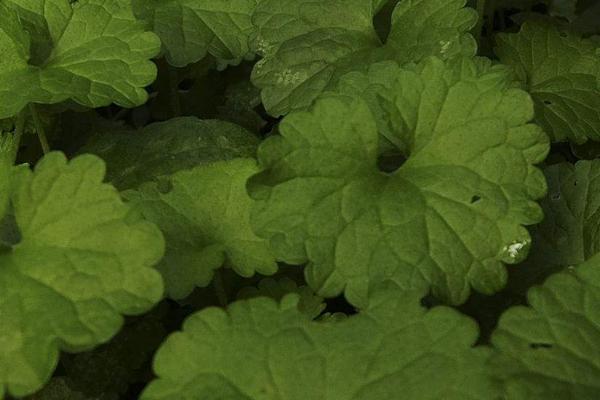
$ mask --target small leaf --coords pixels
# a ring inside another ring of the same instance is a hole
[[[134,17],[128,0],[81,0],[72,4],[67,0],[47,0],[40,2],[29,0],[8,0],[0,4],[0,48],[3,52],[3,59],[0,63],[0,119],[14,116],[29,103],[55,104],[70,99],[86,107],[99,107],[115,103],[124,107],[133,107],[144,103],[148,96],[144,88],[156,78],[156,66],[149,60],[159,52],[160,42],[153,33],[145,32],[142,26]]]

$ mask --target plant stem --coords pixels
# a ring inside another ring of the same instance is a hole
[[[44,129],[43,125],[40,119],[34,104],[30,103],[29,107],[35,127],[38,138],[42,148],[43,153],[46,154],[50,151],[50,147],[47,140]]]
[[[13,142],[12,159],[14,164],[16,160],[20,146],[20,143],[24,132],[25,122],[25,114],[27,113],[23,109],[17,116],[15,124],[15,130]]]
[[[225,289],[223,277],[221,267],[215,271],[215,274],[213,280],[213,284],[217,298],[219,303],[222,307],[226,307],[228,304],[228,297]]]

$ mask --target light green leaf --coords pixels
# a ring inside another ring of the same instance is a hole
[[[435,295],[451,303],[463,303],[470,291],[470,286],[483,293],[494,293],[506,284],[506,273],[503,263],[516,263],[526,256],[531,239],[523,226],[539,222],[542,217],[540,208],[533,200],[544,196],[546,187],[543,175],[533,164],[543,161],[548,151],[548,140],[538,127],[527,123],[533,116],[533,105],[525,92],[512,88],[503,71],[482,71],[471,61],[447,63],[432,57],[415,70],[397,68],[397,74],[385,85],[393,92],[394,117],[403,130],[398,132],[408,145],[407,161],[391,174],[377,168],[379,140],[375,121],[365,102],[345,97],[329,96],[318,101],[310,111],[290,114],[279,126],[280,135],[265,140],[258,151],[262,172],[251,179],[248,187],[256,202],[251,221],[259,236],[269,238],[278,258],[293,265],[309,262],[306,272],[307,283],[321,295],[332,298],[343,291],[351,303],[360,306],[366,301],[370,283],[390,278],[405,287],[432,286]]]
[[[502,317],[492,339],[492,343],[498,351],[494,358],[495,373],[504,383],[505,398],[513,400],[534,400],[559,399],[596,400],[600,391],[600,256],[595,257],[571,270],[551,276],[542,286],[532,288],[528,294],[529,307],[515,307],[507,311]]]
[[[258,138],[246,130],[232,123],[214,120],[203,120],[193,117],[181,117],[149,125],[138,131],[124,130],[113,132],[100,131],[81,151],[95,154],[106,160],[108,167],[107,178],[120,190],[134,188],[143,183],[186,169],[200,165],[240,157],[254,157],[258,143]]]
[[[81,0],[72,4],[67,0],[10,0],[0,4],[0,47],[5,61],[0,61],[0,97],[4,100],[0,105],[0,119],[14,116],[29,103],[58,103],[69,99],[88,107],[99,107],[114,103],[124,107],[133,107],[144,103],[148,96],[144,88],[156,78],[156,66],[149,60],[159,52],[160,41],[153,33],[145,32],[141,24],[134,18],[129,0]],[[8,52],[8,61],[4,56],[4,51]],[[22,26],[15,22],[21,19]]]
[[[501,34],[497,36],[496,53],[503,63],[513,66],[525,84],[536,104],[536,120],[555,141],[563,141],[570,140],[579,144],[591,139],[600,141],[600,49],[597,44],[588,39],[584,39],[571,32],[562,30],[547,23],[528,23],[523,24],[520,32],[515,34]]]
[[[276,273],[277,265],[266,240],[258,238],[250,229],[249,216],[252,201],[246,193],[245,184],[248,177],[257,172],[256,160],[239,158],[196,167],[190,170],[177,172],[168,178],[168,183],[160,185],[155,183],[144,185],[137,191],[128,191],[123,194],[147,219],[157,224],[165,235],[167,246],[166,255],[158,267],[164,278],[167,292],[170,297],[180,299],[189,295],[195,286],[207,286],[212,279],[215,270],[225,264],[242,276],[249,277],[256,272],[266,275]]]
[[[541,284],[549,275],[562,269],[582,263],[600,251],[600,160],[593,161],[580,161],[574,165],[565,163],[550,166],[545,169],[549,187],[548,196],[541,201],[545,219],[532,229],[533,245],[530,257],[515,269],[511,285],[512,289],[524,294],[533,284]]]
[[[252,55],[248,45],[248,38],[253,30],[251,16],[258,0],[133,0],[133,6],[137,16],[148,23],[151,28],[161,39],[163,46],[163,51],[169,63],[178,67],[182,67],[200,60],[208,54],[212,55],[224,64],[238,64],[242,59]]]
[[[48,380],[56,366],[59,350],[81,351],[107,341],[120,329],[123,322],[122,314],[130,315],[144,312],[162,298],[163,288],[160,274],[151,267],[162,257],[164,246],[162,236],[155,226],[136,217],[122,202],[113,186],[101,183],[104,175],[104,163],[99,159],[91,155],[78,157],[67,163],[62,153],[50,153],[40,161],[33,172],[26,168],[18,168],[11,200],[22,240],[9,252],[0,254],[0,314],[2,318],[0,331],[0,398],[6,391],[15,396],[22,396],[36,391]]]
[[[392,17],[392,30],[386,42],[382,44],[373,27],[373,19],[377,10],[374,3],[362,0],[333,0],[329,1],[305,0],[264,0],[258,4],[253,19],[257,32],[254,39],[256,50],[265,57],[257,63],[253,72],[253,83],[262,89],[263,102],[267,111],[273,115],[281,115],[293,110],[309,106],[322,91],[333,86],[340,76],[346,72],[358,69],[374,61],[393,60],[403,63],[417,62],[428,56],[437,55],[446,59],[459,54],[475,55],[475,40],[467,33],[476,23],[477,15],[475,11],[465,7],[466,0],[406,0],[399,3]]]
[[[377,292],[368,310],[344,320],[330,323],[314,322],[299,311],[297,295],[288,295],[279,303],[267,298],[258,298],[234,303],[226,310],[211,308],[192,315],[184,324],[183,331],[171,335],[160,348],[155,358],[154,369],[158,377],[141,396],[141,400],[209,399],[266,400],[275,399],[298,400],[396,400],[401,392],[403,398],[414,400],[494,399],[497,393],[482,367],[489,355],[486,348],[472,348],[477,336],[477,328],[473,321],[446,307],[438,307],[428,311],[419,305],[419,293],[406,293],[390,288]]]

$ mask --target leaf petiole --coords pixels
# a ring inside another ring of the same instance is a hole
[[[44,128],[34,104],[30,102],[29,108],[35,127],[38,138],[44,154],[50,153],[50,147],[46,137]]]
[[[16,161],[16,160],[20,146],[20,143],[24,132],[25,122],[25,114],[27,113],[23,109],[17,116],[15,124],[15,129],[13,142],[12,155],[11,154],[13,165]]]
[[[219,303],[222,307],[226,307],[229,302],[227,294],[225,289],[224,282],[221,269],[220,268],[215,271],[213,280],[213,284],[217,298]]]
[[[481,45],[482,33],[484,22],[486,11],[486,0],[477,0],[477,5],[478,21],[474,33],[477,39],[479,44]]]

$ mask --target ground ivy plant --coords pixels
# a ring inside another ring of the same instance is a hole
[[[583,0],[0,0],[0,399],[53,400],[371,400],[597,400],[600,395],[600,3]]]

